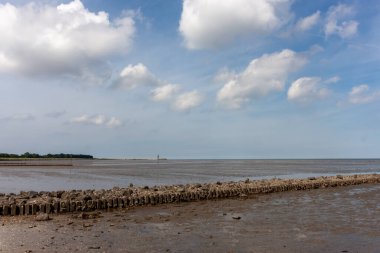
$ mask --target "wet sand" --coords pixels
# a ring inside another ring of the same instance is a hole
[[[110,212],[95,212],[89,217],[77,213],[52,215],[52,220],[37,222],[33,216],[0,217],[0,252],[179,252],[380,252],[380,184],[368,184],[306,191],[285,192],[257,195],[247,198],[202,201],[189,203],[172,204],[117,210]]]

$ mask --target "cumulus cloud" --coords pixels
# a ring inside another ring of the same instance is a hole
[[[380,91],[376,91],[372,92],[371,93],[369,85],[364,84],[353,87],[350,92],[348,99],[351,104],[364,104],[373,102],[376,100],[380,99]]]
[[[71,123],[78,124],[93,125],[100,126],[104,126],[109,128],[113,128],[118,127],[122,125],[122,122],[118,119],[114,117],[109,118],[104,115],[99,114],[97,115],[90,116],[90,115],[85,114],[80,116],[72,118],[69,122]]]
[[[167,84],[156,88],[151,91],[151,96],[153,100],[158,102],[161,101],[166,101],[172,98],[180,89],[178,85],[171,84]]]
[[[114,81],[113,87],[119,88],[130,89],[131,89],[142,86],[156,86],[161,84],[162,83],[157,77],[152,74],[144,64],[140,63],[136,65],[129,65],[126,67],[121,71],[119,76],[115,82]]]
[[[225,44],[240,36],[249,35],[254,36],[267,34],[275,30],[280,27],[290,19],[289,8],[292,1],[288,0],[237,0],[231,1],[209,0],[184,0],[182,13],[180,21],[179,30],[184,38],[186,47],[190,49],[196,49],[215,48]]]
[[[162,80],[157,77],[152,73],[149,70],[144,64],[140,63],[136,65],[129,65],[122,70],[117,80],[113,83],[112,87],[116,88],[129,89],[133,89],[139,87],[154,87],[150,92],[150,96],[153,101],[158,102],[163,102],[172,103],[172,108],[177,111],[186,111],[192,108],[199,106],[202,100],[202,97],[199,92],[195,90],[191,92],[187,92],[177,95],[181,90],[180,85],[172,84],[164,80]]]
[[[259,58],[253,59],[244,71],[236,74],[226,82],[224,86],[220,89],[217,95],[217,101],[224,106],[235,109],[240,107],[245,103],[256,97],[261,97],[273,92],[283,90],[289,73],[293,72],[301,68],[307,61],[304,55],[300,54],[288,49],[285,49],[280,52],[276,52],[271,54],[265,54]]]
[[[198,91],[194,90],[194,91],[183,93],[178,96],[175,100],[172,106],[174,110],[181,111],[187,111],[200,105],[202,101],[202,97],[200,93]]]
[[[219,70],[217,74],[215,76],[213,80],[217,83],[224,83],[229,81],[229,80],[234,78],[236,74],[235,72],[228,70],[230,69],[224,68],[220,70]]]
[[[80,0],[74,1],[56,6],[33,3],[22,6],[16,6],[9,3],[0,4],[0,72],[9,72],[17,74],[47,76],[65,75],[82,78],[92,78],[101,74],[107,74],[107,57],[115,54],[126,53],[131,46],[135,29],[133,16],[127,16],[111,21],[107,13],[102,11],[95,13],[86,9]]]
[[[330,94],[330,90],[322,85],[324,84],[321,79],[317,77],[302,77],[293,82],[288,90],[287,96],[289,101],[304,104],[308,104],[317,100],[325,98]]]
[[[320,18],[320,11],[318,11],[313,14],[309,16],[305,17],[301,19],[297,22],[295,27],[296,31],[306,31],[310,29],[314,26],[316,25]]]
[[[347,20],[347,18],[353,15],[355,11],[353,6],[343,5],[345,4],[338,4],[340,5],[330,7],[327,13],[326,23],[324,31],[326,36],[330,36],[335,34],[343,38],[348,38],[354,36],[357,32],[359,23],[354,20]]]
[[[323,81],[323,83],[327,84],[331,84],[339,82],[341,79],[339,76],[334,76],[330,78],[327,78],[329,79]]]

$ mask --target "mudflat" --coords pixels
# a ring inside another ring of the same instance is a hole
[[[139,207],[108,212],[77,213],[50,215],[51,221],[36,221],[34,216],[0,217],[0,252],[7,252],[379,252],[380,246],[380,184],[368,184],[344,187],[254,195],[249,197],[230,199],[200,201],[196,202]]]

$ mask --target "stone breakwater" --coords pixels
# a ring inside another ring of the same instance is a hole
[[[34,215],[38,213],[53,213],[82,212],[98,210],[105,210],[115,208],[123,208],[150,205],[206,200],[249,196],[250,195],[289,191],[305,190],[372,183],[380,183],[380,174],[367,174],[365,175],[352,175],[344,176],[340,175],[334,176],[312,177],[305,179],[290,179],[286,180],[278,179],[249,180],[234,182],[222,182],[203,184],[195,184],[164,186],[144,187],[135,187],[121,188],[117,187],[107,190],[78,190],[46,192],[33,192],[35,191],[21,192],[18,194],[0,194],[0,216],[30,215]]]

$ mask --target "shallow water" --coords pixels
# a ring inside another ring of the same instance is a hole
[[[6,166],[2,161],[0,168],[0,192],[6,193],[32,190],[39,191],[45,191],[75,189],[90,189],[111,188],[115,186],[124,187],[132,183],[139,186],[149,185],[148,186],[168,184],[204,183],[209,182],[242,180],[246,178],[254,179],[271,178],[303,178],[311,176],[342,174],[375,173],[380,173],[380,159],[373,159],[343,160],[338,159],[334,160],[162,160],[158,161],[154,160],[69,160],[40,161],[26,162],[36,166]],[[52,166],[37,166],[48,164]],[[74,166],[61,166],[70,164]]]

